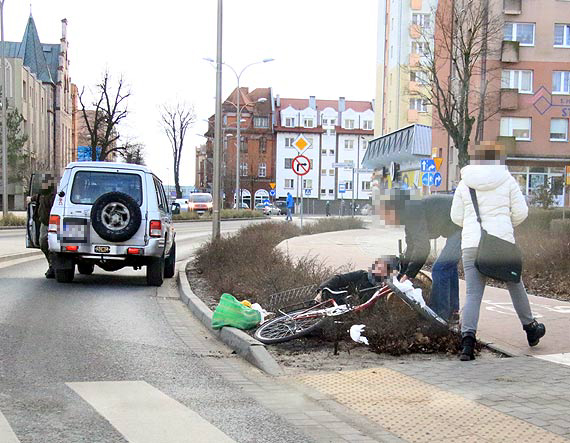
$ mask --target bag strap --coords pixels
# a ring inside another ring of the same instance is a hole
[[[479,209],[477,197],[476,192],[476,190],[470,187],[469,188],[471,198],[475,211],[477,217],[477,221],[478,221],[482,229],[482,224]]]

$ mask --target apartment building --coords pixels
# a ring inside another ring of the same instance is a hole
[[[275,102],[276,123],[275,127],[276,145],[276,198],[285,198],[288,192],[295,197],[307,199],[306,208],[322,211],[326,201],[345,200],[368,201],[370,194],[370,184],[371,172],[362,168],[361,163],[367,148],[368,142],[373,137],[374,113],[373,101],[351,101],[341,97],[337,100],[317,100],[314,95],[307,99],[291,98],[282,98],[276,95]],[[298,176],[293,169],[293,159],[300,154],[309,159],[311,169],[306,175]],[[307,144],[301,149],[295,146],[297,140],[302,137]],[[347,165],[338,168],[339,164]]]

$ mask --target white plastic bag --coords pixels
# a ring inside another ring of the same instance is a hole
[[[361,343],[367,345],[369,345],[368,339],[366,337],[362,336],[362,333],[365,327],[365,325],[352,325],[349,331],[351,339],[357,343]]]

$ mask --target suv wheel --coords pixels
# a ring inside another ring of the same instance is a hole
[[[128,240],[136,233],[140,226],[141,222],[141,213],[140,208],[136,201],[130,196],[124,193],[118,192],[110,192],[100,196],[93,205],[91,212],[91,220],[93,228],[102,239],[113,242],[122,242]]]
[[[79,274],[86,275],[91,275],[94,271],[94,264],[84,263],[78,263],[77,267],[78,269]]]
[[[163,282],[164,273],[165,269],[165,260],[163,256],[159,258],[151,258],[151,261],[147,264],[146,269],[146,274],[147,284],[150,286],[161,286]]]
[[[164,276],[166,278],[171,278],[173,277],[175,273],[176,251],[176,244],[177,243],[173,242],[170,252],[169,256],[167,257],[165,261]]]
[[[55,277],[58,283],[69,283],[73,281],[75,272],[74,268],[70,269],[55,269]]]

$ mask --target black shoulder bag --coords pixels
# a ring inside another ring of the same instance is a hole
[[[519,283],[522,271],[522,255],[518,247],[514,244],[487,233],[482,226],[476,193],[475,189],[469,188],[476,215],[481,228],[481,237],[477,253],[477,257],[475,263],[476,268],[484,275],[500,281]]]

